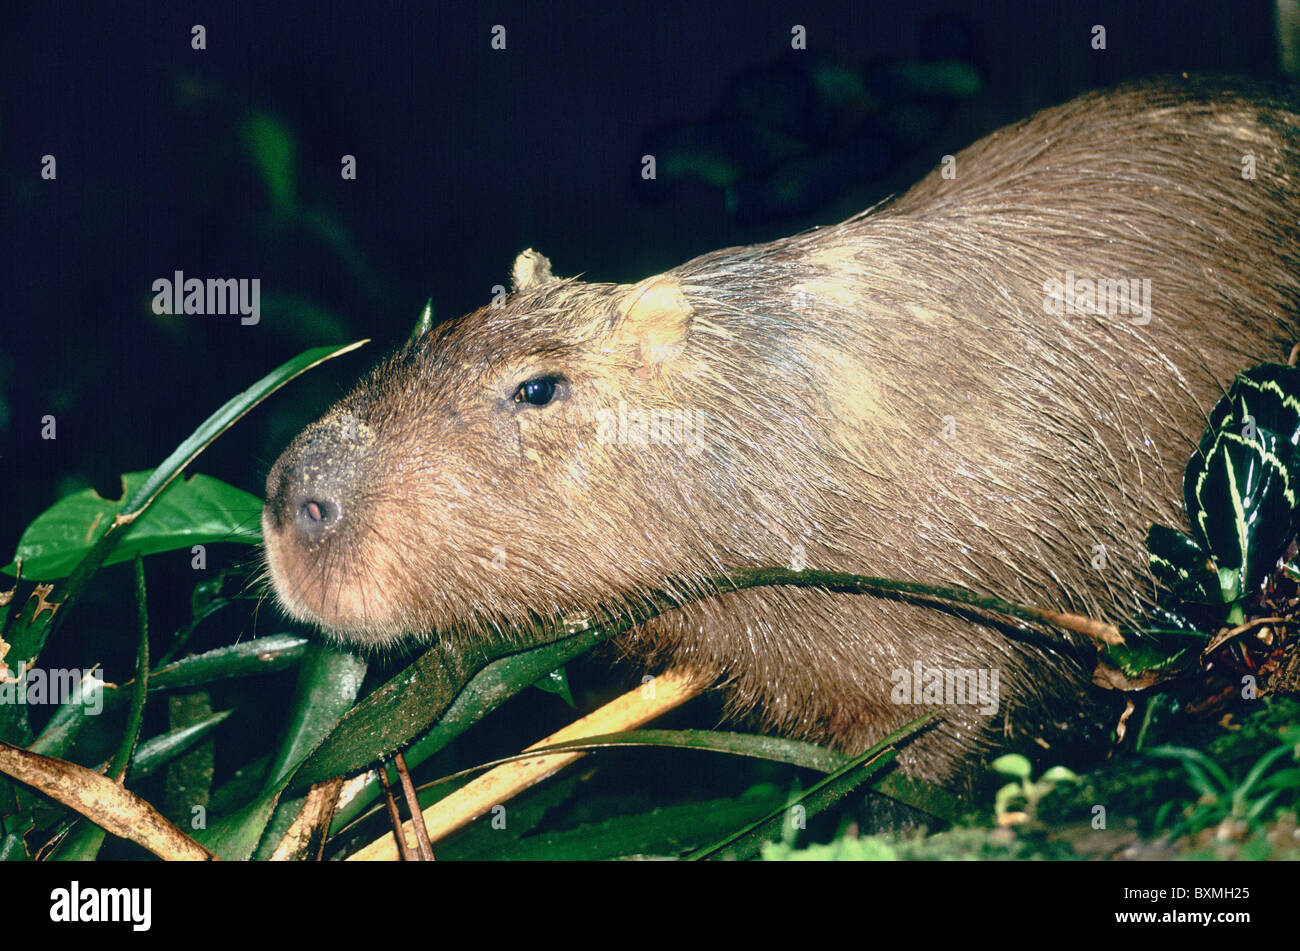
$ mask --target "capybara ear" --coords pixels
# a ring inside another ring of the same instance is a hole
[[[556,279],[552,272],[551,263],[547,257],[530,248],[519,253],[514,262],[512,269],[512,291],[518,293],[533,289]]]
[[[663,363],[680,353],[695,314],[677,279],[667,275],[657,275],[629,287],[618,300],[612,329],[616,346],[636,347],[644,364],[649,365]]]

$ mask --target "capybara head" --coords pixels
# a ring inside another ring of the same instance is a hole
[[[677,282],[667,276],[624,287],[553,279],[540,256],[527,251],[517,264],[515,294],[417,338],[373,371],[353,392],[294,441],[269,473],[263,525],[270,568],[283,604],[293,614],[351,641],[377,646],[401,635],[511,633],[532,619],[574,612],[599,613],[657,591],[702,583],[774,546],[755,526],[784,522],[794,487],[770,475],[817,444],[811,418],[818,380],[790,354],[761,352],[782,321],[740,343],[736,326],[716,326],[697,315]],[[537,273],[521,274],[528,262],[541,260]]]

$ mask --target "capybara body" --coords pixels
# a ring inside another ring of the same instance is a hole
[[[1119,621],[1151,603],[1144,539],[1151,522],[1182,526],[1181,477],[1209,410],[1234,374],[1262,361],[1281,361],[1300,335],[1300,112],[1291,91],[1241,82],[1163,79],[1090,94],[987,136],[889,204],[839,224],[765,244],[715,251],[632,286],[554,279],[539,254],[520,255],[513,294],[413,339],[293,442],[269,474],[263,525],[271,577],[284,608],[348,642],[382,647],[399,638],[516,638],[539,617],[609,614],[652,593],[714,593],[626,634],[621,645],[650,664],[689,666],[727,682],[734,711],[757,713],[765,728],[858,751],[936,704],[942,719],[899,753],[904,768],[916,776],[952,781],[1008,740],[1042,739],[1100,722],[1090,693],[1091,650],[1072,636],[906,599],[784,586],[717,592],[712,581],[735,568],[805,567],[968,587],[1007,599]],[[935,671],[980,671],[996,677],[993,702],[946,703],[906,685]]]

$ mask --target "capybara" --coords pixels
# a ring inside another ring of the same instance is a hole
[[[401,639],[516,638],[539,617],[611,614],[651,593],[712,593],[625,634],[620,647],[647,664],[692,667],[726,683],[733,713],[755,713],[763,728],[857,752],[929,707],[941,707],[940,721],[899,752],[909,774],[954,783],[1006,742],[1046,742],[1105,722],[1090,686],[1093,651],[1073,635],[907,598],[785,586],[717,591],[718,576],[743,567],[805,567],[969,587],[1007,599],[1119,622],[1152,603],[1144,537],[1151,522],[1183,526],[1180,480],[1210,409],[1234,374],[1262,361],[1282,362],[1300,334],[1300,100],[1286,87],[1179,77],[1093,92],[991,134],[938,166],[904,196],[841,223],[764,244],[715,251],[632,285],[553,278],[548,260],[529,250],[516,261],[513,293],[414,338],[294,441],[269,473],[263,526],[269,572],[283,608],[345,642],[376,648]]]

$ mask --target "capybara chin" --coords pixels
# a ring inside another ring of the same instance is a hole
[[[1168,79],[1088,94],[979,140],[891,203],[842,223],[769,243],[716,251],[630,286],[554,278],[544,257],[526,251],[515,264],[514,293],[409,342],[291,444],[269,473],[263,527],[271,578],[284,609],[348,643],[379,647],[401,639],[518,638],[538,617],[609,614],[652,593],[698,593],[725,571],[764,566],[823,569],[969,587],[1008,599],[1120,621],[1152,601],[1144,541],[1150,523],[1183,524],[1179,481],[1210,409],[1234,374],[1258,362],[1284,360],[1300,329],[1300,109],[1291,90],[1239,81]],[[905,599],[790,587],[721,592],[654,619],[622,638],[622,648],[649,664],[689,666],[727,682],[733,712],[757,714],[764,728],[857,752],[929,707],[942,707],[940,722],[899,754],[911,775],[954,782],[1006,741],[1047,741],[1101,722],[1090,688],[1091,650],[1068,635]],[[921,690],[964,675],[993,690],[957,703]]]

